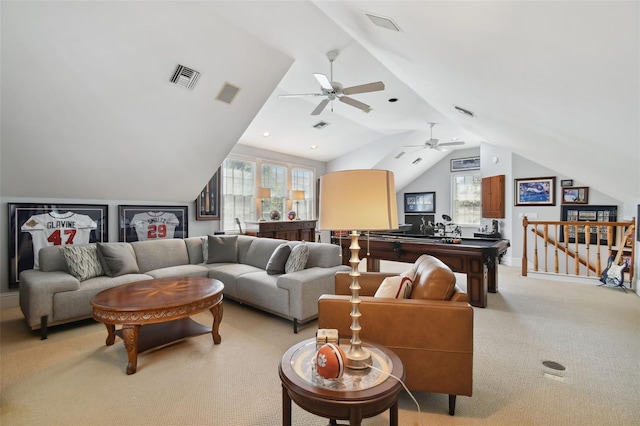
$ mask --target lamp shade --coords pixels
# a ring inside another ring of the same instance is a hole
[[[256,191],[256,198],[259,199],[270,198],[271,194],[271,190],[270,188],[258,187]]]
[[[291,190],[290,193],[290,198],[293,200],[304,200],[305,198],[305,192],[302,190]]]
[[[392,172],[384,170],[364,169],[360,170],[348,170],[329,173],[322,176],[320,182],[319,230],[383,230],[396,229],[398,225],[394,176]]]

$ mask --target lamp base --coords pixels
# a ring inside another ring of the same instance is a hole
[[[347,368],[360,370],[367,369],[371,365],[372,361],[371,353],[366,349],[361,347],[357,347],[351,346],[346,353],[346,360],[345,365]]]

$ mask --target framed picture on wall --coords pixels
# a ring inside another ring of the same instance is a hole
[[[419,192],[415,193],[404,193],[404,213],[435,213],[436,205],[435,192]]]
[[[119,242],[125,242],[142,241],[146,240],[180,238],[188,238],[188,206],[153,206],[119,205]]]
[[[221,173],[221,169],[220,167],[207,183],[196,200],[196,220],[220,220],[220,204],[221,182],[220,177]]]
[[[563,187],[562,190],[562,204],[588,204],[588,195],[589,187]]]
[[[106,242],[108,238],[108,205],[80,204],[67,204],[9,203],[9,288],[17,288],[19,284],[19,275],[23,270],[39,268],[38,253],[41,248],[48,246],[92,243],[97,242]]]
[[[552,206],[556,204],[555,199],[555,177],[540,177],[538,178],[518,178],[514,179],[514,202],[515,206]]]

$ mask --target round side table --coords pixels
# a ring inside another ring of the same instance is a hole
[[[359,426],[363,418],[372,417],[390,409],[390,426],[398,426],[398,396],[403,387],[392,375],[404,380],[405,374],[401,360],[390,350],[382,346],[366,343],[362,343],[372,354],[372,364],[375,368],[360,370],[346,369],[342,378],[332,380],[324,379],[315,372],[312,363],[312,359],[316,351],[316,339],[312,338],[299,343],[290,348],[284,355],[279,366],[279,374],[282,384],[283,394],[283,426],[291,426],[292,417],[291,400],[305,410],[319,416],[331,419],[329,424],[336,425],[336,420],[349,420],[349,426]],[[341,340],[340,345],[346,351],[349,347],[349,340]]]

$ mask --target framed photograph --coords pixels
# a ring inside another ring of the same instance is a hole
[[[455,159],[450,160],[450,170],[453,172],[457,171],[478,170],[480,169],[480,156],[476,157],[471,157],[467,158]]]
[[[221,171],[220,167],[205,186],[196,200],[196,220],[220,220],[220,203],[221,183],[220,179]]]
[[[562,190],[562,204],[588,204],[588,195],[589,187],[563,187]]]
[[[70,204],[8,203],[9,215],[9,288],[17,288],[19,284],[19,275],[22,270],[38,268],[38,253],[41,248],[47,246],[77,244],[84,244],[96,242],[106,242],[108,238],[108,205]]]
[[[436,205],[435,192],[421,192],[417,193],[404,193],[404,213],[435,213]]]
[[[586,221],[597,222],[613,222],[617,221],[617,206],[597,206],[561,205],[561,221],[576,222]],[[578,226],[577,231],[578,243],[582,244],[585,243],[585,230],[584,226]],[[598,227],[592,226],[590,230],[590,244],[596,244],[598,236]],[[599,236],[601,245],[607,245],[607,228],[601,227]],[[576,226],[569,226],[569,243],[575,243],[576,233]],[[560,229],[559,242],[564,242],[564,226],[561,224]],[[614,243],[616,236],[616,227],[614,227],[612,236]]]
[[[119,205],[119,242],[126,242],[140,241],[158,239],[184,238],[188,238],[188,206],[156,206],[150,205],[146,206],[124,205]]]
[[[569,187],[573,186],[573,180],[569,179],[565,179],[567,180],[561,180],[561,187]]]
[[[514,188],[515,192],[514,197],[515,206],[553,206],[556,204],[555,199],[555,177],[541,177],[539,178],[530,178],[514,179]]]

